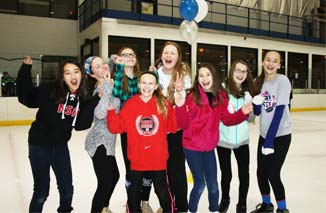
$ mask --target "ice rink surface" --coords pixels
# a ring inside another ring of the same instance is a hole
[[[314,112],[292,112],[291,117],[293,129],[292,140],[288,155],[282,170],[282,177],[286,192],[288,210],[294,213],[322,213],[326,211],[326,203],[325,199],[326,195],[326,111],[316,111]],[[29,126],[10,126],[8,127],[0,127],[0,165],[1,169],[0,196],[0,212],[17,213],[23,213],[28,212],[29,202],[32,196],[33,184],[32,175],[28,157],[28,152],[27,139]],[[79,213],[90,212],[91,201],[96,187],[96,179],[90,158],[84,149],[84,141],[88,131],[74,132],[69,144],[72,163],[74,189],[75,189],[73,201],[74,212]],[[261,199],[256,180],[256,150],[259,133],[259,122],[256,118],[256,122],[250,126],[250,134],[251,138],[250,147],[250,184],[247,202],[248,212],[254,209]],[[113,194],[110,205],[111,210],[116,213],[123,213],[126,200],[126,194],[124,186],[124,165],[121,150],[120,142],[118,139],[116,150],[116,156],[120,172],[120,179]],[[54,176],[52,172],[50,194],[44,206],[44,212],[49,213],[56,212],[59,197]],[[237,170],[234,156],[232,157],[233,169],[233,176],[230,195],[232,200],[228,213],[234,213],[238,197],[238,189]],[[208,205],[207,190],[205,190],[201,198],[198,212],[203,213],[209,212]],[[155,211],[159,206],[156,196],[152,188],[150,203]],[[192,188],[192,183],[188,182],[188,193]],[[219,183],[220,181],[220,171],[218,171]],[[272,195],[273,202],[275,207],[274,195]]]

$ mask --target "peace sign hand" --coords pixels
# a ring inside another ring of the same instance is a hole
[[[177,92],[180,92],[184,90],[183,75],[178,73],[177,71],[176,80],[174,83],[174,87]]]
[[[103,67],[103,72],[102,72],[104,80],[110,83],[113,83],[113,80],[111,78],[111,74],[109,68],[110,67],[106,64],[104,64]]]

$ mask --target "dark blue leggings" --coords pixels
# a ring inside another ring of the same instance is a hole
[[[59,212],[71,212],[73,208],[71,206],[73,196],[72,173],[71,165],[70,156],[67,144],[62,145],[58,146],[51,145],[41,146],[29,144],[29,157],[31,165],[33,175],[34,183],[33,195],[30,204],[29,208],[29,212],[42,212],[43,206],[49,194],[50,184],[50,168],[51,166],[56,177],[57,183],[58,188],[60,196],[60,204],[57,210]]]

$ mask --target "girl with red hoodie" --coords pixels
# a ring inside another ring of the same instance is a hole
[[[197,72],[193,86],[186,98],[182,99],[182,95],[179,95],[175,102],[178,107],[176,109],[179,127],[183,130],[183,139],[182,137],[183,148],[188,165],[192,173],[194,181],[194,185],[189,198],[189,212],[196,212],[198,207],[199,200],[206,184],[207,184],[209,204],[209,212],[218,212],[219,193],[217,179],[217,167],[216,158],[214,150],[219,140],[219,124],[221,120],[226,125],[235,125],[240,123],[248,118],[248,114],[252,111],[252,104],[250,103],[244,106],[238,111],[231,115],[227,110],[228,102],[228,96],[221,84],[218,73],[211,64],[203,63]]]
[[[151,72],[144,72],[140,75],[138,85],[140,93],[127,100],[118,115],[115,113],[115,109],[111,106],[108,111],[107,118],[107,126],[111,133],[118,133],[127,132],[127,156],[130,163],[131,172],[130,179],[131,184],[128,188],[128,204],[127,208],[128,212],[141,212],[140,206],[141,200],[142,181],[144,176],[151,178],[161,206],[164,212],[173,212],[173,202],[169,190],[166,175],[166,171],[168,155],[167,132],[177,132],[177,123],[175,113],[171,105],[162,94],[158,84],[158,79],[155,73]]]

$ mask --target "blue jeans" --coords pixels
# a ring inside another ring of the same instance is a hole
[[[197,212],[198,205],[201,195],[204,190],[206,181],[208,191],[209,209],[211,212],[218,211],[219,194],[217,178],[217,164],[214,149],[208,152],[202,152],[186,149],[184,149],[185,156],[189,167],[192,173],[194,184],[193,188],[191,191],[189,201],[189,212]]]
[[[57,210],[59,212],[71,212],[73,208],[71,206],[73,194],[72,175],[72,171],[71,167],[70,156],[67,144],[58,146],[41,146],[29,144],[29,157],[31,165],[33,175],[34,183],[34,190],[32,198],[30,204],[29,208],[29,212],[42,212],[43,206],[49,194],[50,184],[50,168],[51,166],[56,177],[58,189],[60,194],[60,204]]]

